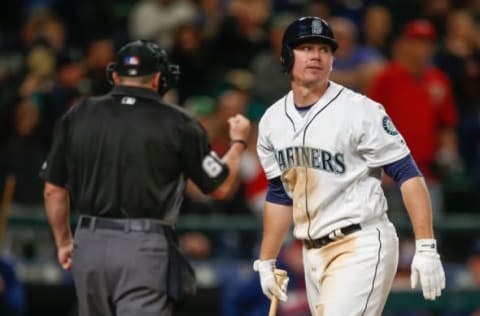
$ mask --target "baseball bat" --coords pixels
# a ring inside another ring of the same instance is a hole
[[[268,316],[276,316],[277,311],[278,307],[278,299],[277,297],[272,295],[271,300]],[[280,269],[275,269],[275,271],[274,271],[276,283],[280,285],[287,276],[287,271]]]

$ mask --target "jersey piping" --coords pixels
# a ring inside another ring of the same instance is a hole
[[[286,94],[284,98],[284,111],[287,118],[288,118],[292,125],[294,132],[296,132],[295,125],[294,121],[293,120],[288,113],[287,108],[287,98],[288,94]]]
[[[367,309],[368,303],[373,291],[377,274],[378,268],[380,261],[380,255],[382,247],[382,245],[380,235],[381,233],[379,229],[378,228],[376,229],[378,234],[379,247],[377,255],[377,261],[375,267],[374,275],[372,280],[371,289],[367,297],[367,301],[366,299],[364,310],[363,310],[361,315],[364,316]]]
[[[309,239],[312,239],[311,234],[310,236],[311,222],[311,218],[308,205],[308,174],[309,173],[305,172],[305,209],[308,220],[307,233]],[[303,135],[302,144],[303,142],[303,147],[305,147],[305,143],[306,133],[308,129],[308,128],[314,119],[330,105],[333,101],[337,99],[344,89],[343,87],[328,103],[317,112],[307,124],[304,130]],[[303,168],[307,169],[307,166]]]

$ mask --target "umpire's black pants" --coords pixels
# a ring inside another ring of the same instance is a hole
[[[72,261],[72,270],[79,306],[79,316],[172,316],[172,305],[167,298],[166,291],[167,278],[168,248],[167,240],[162,232],[154,231],[147,232],[130,230],[127,220],[111,220],[117,222],[126,221],[126,230],[120,230],[109,228],[103,228],[93,222],[88,225],[80,218],[75,234]]]

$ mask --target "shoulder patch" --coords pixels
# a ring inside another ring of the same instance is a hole
[[[397,130],[389,116],[384,116],[382,120],[382,124],[384,129],[388,134],[393,135],[397,135],[399,134]]]

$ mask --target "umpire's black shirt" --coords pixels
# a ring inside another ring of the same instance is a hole
[[[176,221],[183,196],[186,178],[191,178],[206,194],[218,187],[228,174],[227,168],[211,150],[206,132],[196,120],[180,108],[165,104],[157,93],[149,89],[121,86],[115,86],[109,94],[99,97],[88,98],[73,106],[61,119],[58,123],[52,148],[40,174],[43,179],[56,185],[64,187],[70,190],[72,208],[78,210],[80,214],[116,218],[152,218],[165,220],[172,223]]]

